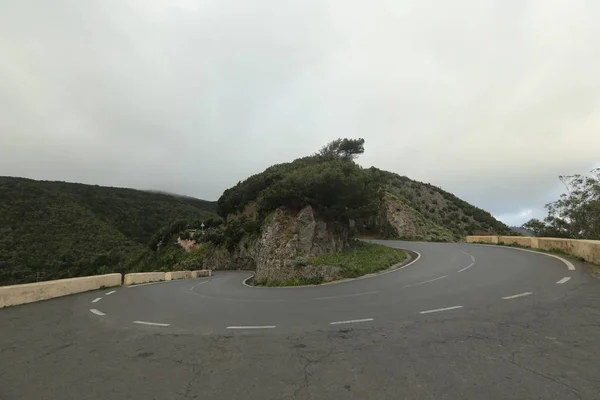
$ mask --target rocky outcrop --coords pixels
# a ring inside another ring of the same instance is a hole
[[[358,221],[357,226],[359,235],[386,238],[397,238],[417,240],[449,241],[453,240],[455,235],[447,229],[428,219],[419,212],[392,194],[388,194],[383,197],[377,214],[365,220]]]
[[[220,247],[208,254],[204,264],[213,269],[254,269],[256,272],[255,281],[266,283],[273,282],[282,282],[295,279],[331,281],[341,277],[338,267],[309,265],[306,261],[309,257],[330,253],[340,252],[348,246],[350,233],[348,227],[326,222],[318,218],[311,207],[307,206],[296,214],[282,208],[278,209],[266,218],[259,236],[254,238],[244,237],[232,252]]]
[[[420,236],[423,234],[415,222],[415,215],[414,210],[409,211],[407,206],[392,198],[388,198],[384,200],[382,207],[382,214],[386,221],[389,225],[399,237],[413,237]]]
[[[189,252],[198,248],[199,244],[194,240],[177,238],[177,243],[187,252]]]

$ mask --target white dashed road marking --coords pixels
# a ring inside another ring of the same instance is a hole
[[[428,280],[416,283],[415,284],[405,285],[404,288],[421,285],[424,284],[436,281],[442,279],[449,277],[446,275],[444,276],[443,276]]]
[[[108,296],[115,293],[117,291],[114,290],[109,292],[108,292],[104,295]]]
[[[357,323],[373,321],[375,319],[371,318],[367,318],[365,319],[350,320],[342,321],[330,322],[330,325],[349,324],[352,323]]]
[[[93,300],[92,299],[92,303],[96,303],[102,299],[100,296],[99,298],[97,298]]]
[[[229,326],[225,328],[228,329],[239,329],[237,330],[244,329],[272,329],[277,327],[273,325],[270,326]]]
[[[426,314],[440,312],[446,311],[463,308],[463,306],[453,306],[451,307],[443,308],[430,310],[422,311],[421,310],[420,314]]]
[[[90,309],[90,311],[94,314],[101,316],[107,315],[106,314],[96,309]]]
[[[522,293],[510,296],[504,297],[501,299],[506,300],[513,299],[526,296],[533,294],[532,292],[526,292]]]
[[[170,324],[160,323],[151,322],[141,321],[133,321],[133,323],[145,325],[156,326],[166,327],[171,325]]]
[[[563,284],[570,280],[572,278],[570,277],[565,277],[556,282],[558,284]]]

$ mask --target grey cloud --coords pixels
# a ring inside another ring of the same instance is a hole
[[[516,221],[524,210],[539,210],[561,192],[556,175],[585,172],[599,162],[600,136],[600,25],[600,4],[593,1],[392,1],[359,2],[355,1],[258,2],[228,1],[52,1],[4,0],[0,5],[0,99],[0,174],[173,191],[215,200],[224,189],[267,166],[309,154],[334,137],[365,137],[367,150],[360,162],[438,185],[508,221]]]

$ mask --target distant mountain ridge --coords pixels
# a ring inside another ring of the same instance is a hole
[[[216,201],[212,201],[199,199],[193,196],[185,195],[177,193],[162,190],[150,189],[146,189],[142,191],[151,193],[160,194],[181,198],[194,200],[206,203],[205,207],[212,210],[212,211],[216,210],[217,203]]]

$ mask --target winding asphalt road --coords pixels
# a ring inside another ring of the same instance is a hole
[[[252,274],[244,271],[216,272],[213,277],[91,292],[0,310],[0,400],[45,399],[329,399],[600,399],[600,281],[584,273],[584,265],[574,262],[574,271],[559,259],[516,249],[477,245],[404,242],[380,242],[419,253],[419,257],[402,269],[368,278],[314,287],[290,288],[256,288],[241,283]]]

